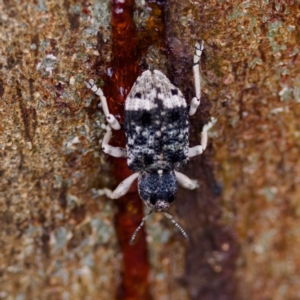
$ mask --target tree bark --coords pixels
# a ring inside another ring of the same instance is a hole
[[[182,172],[199,181],[201,187],[195,191],[180,190],[171,212],[188,233],[190,241],[185,243],[176,228],[157,213],[147,221],[148,240],[141,233],[142,255],[131,261],[144,266],[142,276],[143,294],[154,299],[240,300],[299,299],[299,261],[298,244],[300,179],[299,148],[300,83],[299,44],[299,3],[294,1],[177,1],[125,1],[124,5],[132,4],[137,53],[129,76],[124,79],[127,85],[148,65],[154,69],[160,69],[182,90],[188,102],[194,97],[192,62],[195,42],[204,39],[205,49],[201,61],[202,85],[201,105],[190,126],[190,142],[192,146],[199,144],[201,128],[213,115],[218,121],[210,132],[209,145],[204,154],[194,159]],[[120,225],[129,223],[128,237],[142,214],[133,221],[124,216],[123,212],[133,212],[137,205],[130,206],[124,199],[119,206],[105,196],[119,184],[120,177],[116,172],[117,162],[109,161],[100,149],[105,121],[102,111],[98,106],[99,99],[84,86],[84,80],[93,77],[109,96],[121,81],[109,79],[112,65],[117,74],[125,75],[115,59],[120,46],[123,52],[132,40],[120,45],[111,22],[112,10],[118,1],[100,0],[89,1],[67,0],[14,1],[3,0],[0,4],[0,118],[0,239],[2,251],[0,257],[0,299],[13,299],[126,299],[119,283],[131,277],[123,271],[131,268],[121,241]],[[116,113],[122,114],[122,105],[116,100]]]

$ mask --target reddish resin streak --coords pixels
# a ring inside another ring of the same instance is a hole
[[[134,0],[113,0],[111,8],[112,10],[112,19],[113,59],[111,64],[112,76],[107,77],[104,92],[107,97],[110,111],[116,116],[121,118],[118,120],[123,124],[124,112],[124,101],[139,73],[139,68],[140,54],[137,48],[138,44],[137,32],[133,20],[134,4]],[[121,198],[115,201],[118,211],[115,217],[115,224],[120,246],[123,256],[123,275],[118,294],[118,299],[151,299],[149,291],[149,284],[148,280],[149,270],[148,254],[145,231],[141,230],[135,244],[131,247],[129,244],[130,239],[134,231],[138,226],[143,216],[143,205],[138,194],[136,185],[134,185],[130,192]],[[126,159],[113,159],[113,171],[117,182],[120,182],[129,176],[132,172],[128,169]],[[114,131],[113,144],[118,146],[125,147],[125,137],[124,130]]]

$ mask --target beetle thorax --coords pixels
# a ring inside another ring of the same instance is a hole
[[[150,173],[142,172],[138,179],[138,188],[140,196],[150,211],[162,212],[168,210],[168,209],[173,201],[178,188],[177,181],[174,171],[164,170],[160,170]]]

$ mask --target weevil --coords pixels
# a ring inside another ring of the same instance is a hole
[[[177,170],[188,163],[190,158],[202,154],[207,145],[207,133],[216,121],[213,117],[210,122],[203,127],[201,135],[201,145],[189,147],[189,117],[195,114],[200,102],[201,95],[200,58],[204,48],[204,41],[196,43],[193,64],[194,83],[196,95],[188,106],[184,96],[180,90],[170,82],[168,78],[159,70],[146,70],[135,81],[125,101],[124,120],[124,126],[126,138],[126,149],[109,145],[112,134],[112,129],[119,130],[121,126],[116,117],[109,112],[106,98],[101,89],[95,85],[94,81],[85,82],[86,86],[98,95],[101,101],[102,107],[108,123],[102,143],[102,148],[104,152],[114,157],[126,157],[128,166],[134,173],[119,184],[112,194],[112,199],[117,199],[126,194],[134,181],[138,178],[138,192],[149,212],[143,219],[131,238],[130,245],[134,242],[136,236],[151,212],[161,212],[175,224],[185,238],[189,238],[186,233],[167,211],[174,200],[179,185],[190,190],[198,187],[197,181],[191,179]]]

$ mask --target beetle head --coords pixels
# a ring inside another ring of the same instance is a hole
[[[171,204],[174,200],[178,187],[177,180],[175,174],[173,170],[169,171],[165,171],[159,170],[158,172],[148,173],[145,172],[140,175],[138,179],[138,186],[139,194],[144,203],[150,211],[162,212],[167,210]]]
[[[139,194],[144,203],[150,211],[142,220],[142,221],[133,234],[130,242],[131,246],[134,242],[138,232],[140,231],[144,224],[147,219],[152,212],[162,212],[162,214],[172,221],[172,222],[180,231],[185,238],[188,239],[188,236],[181,226],[177,223],[171,215],[165,212],[170,206],[173,201],[178,188],[177,180],[175,176],[174,170],[168,171],[159,170],[159,171],[151,173],[147,173],[145,172],[141,173],[138,179],[138,186]]]

